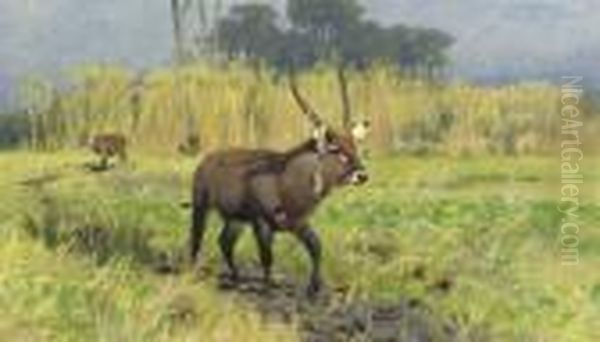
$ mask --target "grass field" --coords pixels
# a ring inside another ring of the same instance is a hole
[[[514,158],[486,157],[454,159],[447,158],[375,157],[367,162],[373,179],[366,187],[342,189],[325,203],[314,220],[325,246],[324,273],[329,287],[344,287],[349,300],[388,302],[409,298],[426,304],[437,319],[453,322],[460,340],[521,341],[599,341],[600,312],[600,163],[590,160],[583,166],[586,171],[580,216],[580,260],[578,266],[561,266],[559,258],[561,214],[557,209],[560,163],[552,158],[530,157]],[[133,156],[131,163],[101,174],[88,173],[82,166],[91,156],[78,152],[44,153],[9,152],[0,154],[0,341],[54,340],[147,341],[157,340],[276,341],[301,339],[301,331],[294,316],[287,323],[265,318],[242,296],[218,290],[216,276],[199,281],[188,270],[163,275],[155,270],[164,266],[178,266],[186,243],[189,213],[179,204],[187,200],[191,173],[197,161],[192,159]],[[280,236],[276,243],[276,270],[304,284],[308,264],[302,250],[290,237]],[[213,270],[221,266],[215,239],[218,222],[212,219],[203,260]],[[257,258],[251,234],[245,234],[237,255],[248,266]],[[442,282],[443,290],[434,290]]]

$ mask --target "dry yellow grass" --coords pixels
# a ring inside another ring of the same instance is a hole
[[[82,133],[116,131],[128,134],[137,148],[153,151],[172,152],[191,134],[198,134],[203,150],[230,145],[271,146],[288,145],[306,136],[309,128],[289,94],[286,78],[278,78],[270,71],[265,69],[255,72],[241,64],[231,64],[218,68],[197,64],[176,69],[168,68],[150,71],[137,84],[133,72],[116,66],[87,65],[72,69],[64,76],[72,86],[52,99],[49,85],[41,81],[25,83],[23,94],[27,102],[41,114],[37,119],[39,147],[50,149],[75,144]],[[447,153],[451,154],[547,152],[550,142],[555,140],[560,121],[556,119],[559,109],[560,89],[547,84],[535,83],[496,87],[483,87],[459,83],[442,85],[401,78],[386,66],[377,66],[366,72],[349,74],[351,97],[356,119],[369,119],[373,122],[372,149],[381,152],[403,150]],[[334,70],[326,66],[322,66],[300,76],[299,84],[306,96],[332,124],[341,124],[341,103]],[[133,101],[135,90],[139,96]]]

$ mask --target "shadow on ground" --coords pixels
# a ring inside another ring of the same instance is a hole
[[[249,268],[237,283],[233,283],[224,275],[219,275],[219,288],[222,292],[236,295],[251,303],[267,320],[288,323],[294,322],[301,329],[300,333],[304,341],[316,342],[343,341],[379,341],[383,342],[408,341],[417,342],[440,341],[458,341],[457,330],[451,323],[444,323],[424,304],[416,300],[407,299],[394,302],[375,302],[351,298],[345,289],[325,289],[315,300],[308,300],[304,291],[304,286],[286,275],[279,274],[275,283],[267,288],[263,283],[260,270],[256,265]]]
[[[112,220],[110,215],[103,215],[87,207],[76,209],[72,202],[56,196],[42,187],[34,189],[35,195],[26,211],[24,210],[21,231],[30,237],[42,242],[49,249],[65,248],[71,254],[89,256],[98,266],[103,265],[116,258],[125,258],[150,271],[162,274],[172,274],[180,272],[179,268],[183,263],[183,252],[178,250],[161,250],[153,246],[152,241],[155,233],[150,230],[137,226],[130,222],[125,223]]]

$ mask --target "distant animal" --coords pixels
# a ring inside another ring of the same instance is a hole
[[[100,169],[107,169],[109,165],[109,161],[111,158],[118,157],[121,162],[125,162],[127,159],[127,139],[123,134],[115,133],[106,133],[104,134],[98,134],[82,138],[83,145],[89,148],[100,158],[99,165]]]
[[[300,95],[292,78],[290,82],[292,94],[304,113],[315,127],[315,136],[284,152],[267,150],[239,149],[221,150],[208,155],[196,169],[193,180],[192,203],[192,221],[189,239],[191,261],[196,264],[205,233],[205,220],[209,210],[216,209],[225,223],[219,237],[219,244],[231,279],[237,280],[239,275],[234,256],[234,248],[244,223],[251,225],[258,247],[265,285],[271,284],[271,269],[273,261],[272,246],[275,232],[287,232],[296,236],[308,252],[312,266],[307,291],[309,296],[317,295],[322,285],[320,269],[322,248],[320,240],[309,220],[312,213],[334,188],[350,184],[359,185],[368,181],[368,175],[359,157],[351,129],[336,130],[324,124],[320,117]]]

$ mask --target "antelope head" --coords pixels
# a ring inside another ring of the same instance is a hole
[[[341,185],[348,184],[359,185],[365,183],[369,177],[362,163],[357,147],[357,143],[362,142],[366,136],[368,129],[368,123],[362,122],[347,128],[341,130],[337,130],[326,124],[319,114],[313,108],[303,97],[298,90],[294,78],[291,76],[290,81],[291,92],[296,102],[299,106],[302,112],[313,126],[314,131],[313,136],[315,143],[317,152],[321,157],[324,172],[326,176],[334,178],[336,184]]]

